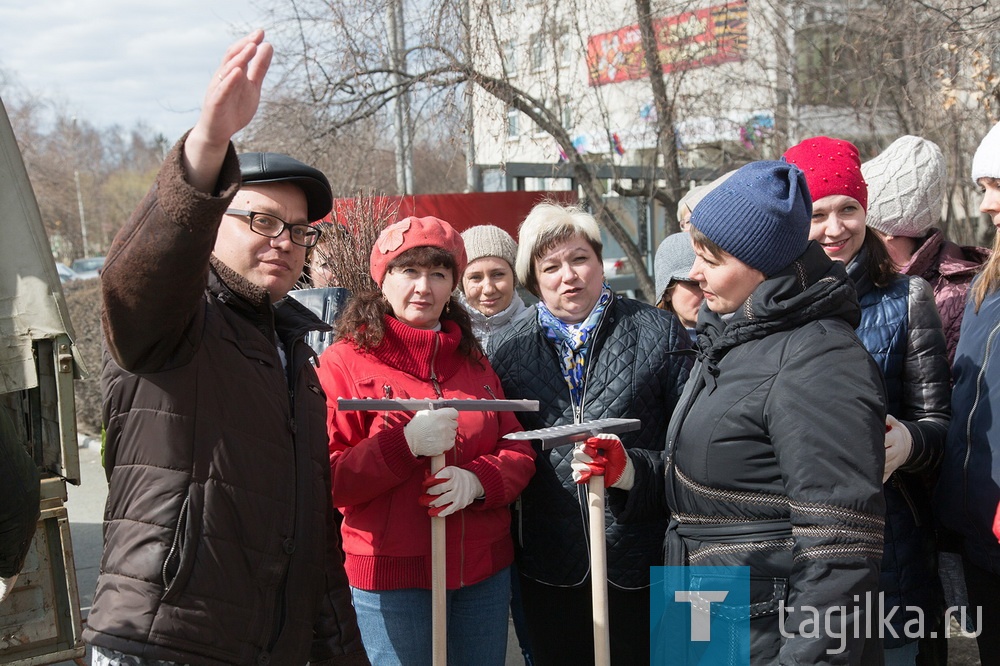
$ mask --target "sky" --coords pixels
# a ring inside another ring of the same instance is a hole
[[[127,131],[140,120],[173,141],[194,124],[204,92],[228,45],[254,27],[267,27],[251,0],[1,0],[0,5],[0,69],[17,88],[64,106],[71,114],[101,130],[117,124]]]

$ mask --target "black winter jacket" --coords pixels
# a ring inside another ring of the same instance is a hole
[[[921,609],[926,632],[937,631],[944,614],[944,597],[938,573],[931,493],[941,462],[950,416],[951,383],[945,336],[930,285],[921,278],[900,275],[884,288],[876,288],[862,271],[863,261],[856,261],[847,266],[858,293],[863,315],[856,332],[883,372],[887,393],[887,412],[900,420],[912,436],[913,448],[907,461],[895,471],[885,485],[886,509],[886,527],[880,586],[887,608],[898,607],[884,636],[884,648],[897,648],[915,640],[906,636],[906,624],[918,616],[917,608]]]
[[[303,335],[324,325],[308,309],[288,299],[272,307],[268,293],[211,257],[219,222],[240,183],[237,158],[231,147],[219,179],[219,197],[200,193],[184,180],[180,143],[168,156],[153,188],[114,241],[102,275],[105,345],[102,381],[106,435],[105,464],[109,477],[101,571],[83,639],[91,643],[147,659],[210,666],[226,664],[367,664],[350,596],[333,515],[325,422],[326,406]],[[285,352],[287,370],[278,351],[279,340]]]
[[[884,524],[883,492],[885,394],[880,373],[853,331],[860,314],[855,292],[841,264],[830,261],[814,241],[792,266],[760,284],[741,309],[725,319],[703,307],[699,317],[699,358],[669,427],[665,497],[673,514],[667,540],[668,565],[750,567],[751,609],[736,609],[737,616],[750,617],[751,659],[753,664],[881,663],[881,646],[854,639],[854,622],[865,622],[863,606],[860,616],[834,612],[835,632],[843,632],[846,649],[837,653],[842,639],[827,635],[821,626],[819,638],[808,638],[813,609],[825,618],[828,610],[864,604],[865,593],[877,593]],[[664,480],[637,467],[634,491]],[[784,626],[779,627],[779,605],[785,605]]]
[[[688,375],[690,364],[688,333],[673,315],[634,300],[614,297],[606,309],[586,359],[582,414],[574,414],[569,389],[562,373],[558,353],[540,327],[534,307],[515,322],[498,340],[491,362],[508,398],[540,400],[540,412],[518,412],[519,419],[526,430],[610,417],[639,418],[643,428],[620,436],[632,460],[645,460],[645,466],[660,466],[667,424]],[[571,466],[572,444],[541,452],[537,447],[536,472],[515,507],[513,529],[519,571],[530,578],[551,585],[568,586],[583,585],[589,571],[586,486],[573,482]],[[606,519],[608,577],[611,584],[628,590],[649,586],[649,567],[662,564],[661,544],[667,521],[666,515],[657,515],[625,525],[619,522],[608,512]],[[627,504],[644,501],[638,493],[630,493]],[[624,491],[610,489],[609,494],[625,497]]]

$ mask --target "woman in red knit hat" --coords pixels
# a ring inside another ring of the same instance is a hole
[[[896,608],[883,641],[887,666],[944,663],[930,635],[944,636],[940,623],[944,615],[943,594],[938,574],[930,494],[941,460],[950,417],[950,372],[943,330],[930,285],[921,278],[899,275],[882,240],[865,226],[868,195],[857,148],[848,141],[820,136],[805,140],[785,152],[784,159],[803,170],[813,203],[810,239],[819,242],[829,257],[844,263],[856,289],[863,314],[856,333],[882,370],[888,395],[885,443],[884,489],[886,500],[886,525],[880,584],[886,610]],[[923,616],[923,641],[913,634],[911,621]]]
[[[463,239],[448,223],[432,217],[409,217],[384,229],[371,251],[370,272],[380,290],[355,294],[337,325],[337,340],[321,356],[317,372],[328,400],[333,503],[345,514],[342,527],[345,564],[366,652],[373,664],[429,664],[432,650],[430,516],[447,517],[448,657],[452,663],[503,665],[505,657],[512,548],[509,507],[535,471],[531,444],[504,440],[503,435],[522,429],[512,412],[459,412],[450,408],[420,411],[408,419],[389,412],[338,411],[337,398],[406,398],[503,399],[502,388],[473,335],[468,314],[451,295],[467,264]],[[429,467],[430,457],[445,454],[447,466],[432,477]]]

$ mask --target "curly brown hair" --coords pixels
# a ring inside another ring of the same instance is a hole
[[[394,316],[390,305],[382,291],[371,290],[352,295],[344,312],[337,320],[335,340],[351,340],[363,349],[375,349],[382,341],[385,334],[385,315]],[[435,268],[441,267],[450,270],[455,276],[457,267],[454,257],[449,253],[439,248],[430,246],[419,246],[403,252],[389,264],[388,271],[402,267]],[[458,347],[459,353],[476,362],[485,356],[472,330],[471,318],[453,294],[441,314],[440,319],[454,322],[461,330],[461,340]]]

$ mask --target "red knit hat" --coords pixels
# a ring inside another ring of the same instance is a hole
[[[808,187],[813,203],[829,195],[847,195],[857,200],[863,209],[867,211],[868,196],[867,185],[862,174],[858,148],[848,141],[822,136],[817,136],[803,141],[787,150],[783,156],[784,160],[799,167],[805,174]]]
[[[380,287],[391,262],[404,252],[413,248],[426,246],[439,248],[452,255],[456,263],[455,272],[456,286],[467,265],[466,251],[462,238],[450,224],[435,217],[429,216],[420,218],[411,216],[390,225],[383,230],[373,246],[370,259],[370,275]]]

